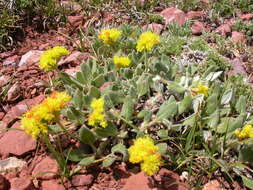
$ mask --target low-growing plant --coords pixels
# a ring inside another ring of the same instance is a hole
[[[229,182],[233,183],[236,178],[241,178],[245,186],[250,188],[252,183],[251,170],[247,163],[252,161],[252,155],[253,120],[250,97],[241,90],[241,86],[228,80],[224,73],[227,67],[224,60],[217,52],[209,51],[205,70],[199,69],[199,65],[192,64],[186,65],[176,65],[171,58],[179,51],[168,51],[168,44],[176,45],[182,40],[180,49],[188,41],[183,38],[172,36],[160,36],[152,32],[140,32],[134,28],[125,27],[103,30],[93,37],[94,43],[92,47],[94,55],[87,62],[82,64],[80,70],[74,77],[60,71],[60,79],[64,83],[65,92],[54,93],[41,104],[25,114],[24,118],[38,123],[38,125],[28,125],[27,133],[43,138],[63,170],[69,178],[83,168],[98,164],[107,167],[119,161],[129,162],[137,166],[148,175],[155,175],[161,167],[172,168],[179,172],[186,171],[190,174],[189,183],[193,187],[199,186],[200,181],[206,177],[210,179],[219,173]],[[67,51],[62,48],[54,48],[41,60],[42,69],[50,70],[57,67],[56,63],[60,55],[66,55]],[[48,136],[48,132],[55,139],[65,133],[70,142],[74,140],[79,142],[80,146],[76,147],[71,144],[63,150],[60,144],[53,144]],[[68,170],[67,163],[77,162],[78,168],[73,171]],[[173,37],[175,44],[166,40]],[[130,34],[123,31],[130,30]],[[45,67],[47,62],[50,67]]]

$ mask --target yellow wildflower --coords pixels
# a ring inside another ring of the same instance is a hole
[[[37,138],[39,134],[44,133],[42,134],[47,134],[48,130],[47,125],[43,123],[39,120],[37,120],[33,118],[24,117],[23,119],[22,117],[21,123],[21,127],[26,133],[31,135],[32,137],[32,138],[36,139]]]
[[[104,99],[102,98],[98,98],[100,99],[96,99],[92,100],[91,104],[91,108],[93,109],[91,114],[89,115],[88,120],[88,125],[92,126],[96,126],[94,125],[98,124],[103,127],[105,128],[107,125],[107,121],[105,120],[104,105]]]
[[[116,42],[120,37],[122,33],[122,32],[114,28],[110,29],[103,29],[98,36],[98,38],[102,40],[104,44],[109,45],[110,45]]]
[[[56,68],[57,67],[57,63],[62,56],[65,56],[69,54],[69,51],[65,48],[61,46],[55,46],[55,47],[46,51],[41,55],[39,63],[39,67],[44,70],[46,71],[50,71]]]
[[[199,84],[198,84],[196,88],[192,88],[191,91],[194,95],[197,94],[203,94],[204,96],[208,96],[209,87],[205,85]]]
[[[237,129],[237,130],[234,131],[234,134],[238,137],[236,138],[242,139],[249,138],[253,138],[253,126],[248,124],[244,126],[242,130]]]
[[[21,128],[23,128],[26,133],[31,135],[33,138],[37,138],[39,134],[45,134],[48,132],[47,127],[47,125],[55,119],[58,115],[60,110],[67,104],[71,97],[66,93],[64,92],[55,92],[47,98],[41,103],[33,107],[29,111],[25,113],[21,121]]]
[[[145,172],[148,175],[152,175],[158,171],[159,167],[161,164],[160,154],[158,152],[158,148],[159,147],[155,146],[154,142],[150,137],[146,136],[145,137],[141,137],[135,140],[133,145],[128,149],[129,155],[130,155],[129,160],[132,163],[141,163],[141,170]]]
[[[161,159],[159,154],[152,154],[154,155],[150,155],[143,159],[145,160],[141,163],[141,170],[146,173],[146,174],[150,176],[156,173],[157,171],[158,173],[159,168],[161,165]]]
[[[136,47],[137,51],[141,52],[142,51],[151,51],[154,46],[160,42],[160,38],[159,35],[156,34],[152,32],[145,32],[141,34],[139,40],[137,41],[137,45]]]
[[[131,60],[127,57],[125,57],[121,56],[123,57],[115,56],[113,58],[114,63],[117,68],[126,67],[130,66],[131,62]]]

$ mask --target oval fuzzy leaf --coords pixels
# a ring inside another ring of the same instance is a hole
[[[73,149],[71,150],[65,152],[65,153],[68,160],[75,162],[77,162],[83,159],[84,155],[79,149]]]
[[[112,155],[108,157],[103,161],[102,166],[104,167],[108,167],[112,165],[116,159],[117,157],[113,155]]]
[[[126,146],[122,144],[118,144],[114,146],[113,146],[111,150],[112,153],[119,153],[123,155],[123,161],[127,161],[128,159],[128,151],[126,147],[124,147]]]
[[[95,161],[95,157],[94,156],[90,156],[90,157],[83,158],[78,164],[82,166],[87,166],[91,164]]]
[[[243,183],[247,188],[252,189],[253,189],[253,179],[243,176],[241,176],[242,178]]]
[[[237,112],[241,114],[241,113],[245,113],[247,106],[247,100],[245,96],[241,95],[239,98],[239,100],[237,102],[235,107]]]
[[[133,112],[134,112],[134,103],[133,98],[128,96],[125,100],[122,108],[121,115],[123,117],[127,120],[131,120]]]
[[[186,89],[177,83],[175,82],[170,82],[172,81],[168,82],[168,84],[169,90],[173,92],[174,93],[180,93],[180,94],[185,92],[186,90]]]
[[[161,120],[171,118],[173,117],[177,114],[178,108],[178,106],[176,102],[168,103],[168,101],[167,101],[163,103],[160,108],[157,114],[157,121],[163,121]]]
[[[183,100],[182,99],[182,103],[181,101],[178,107],[178,111],[180,115],[181,114],[190,109],[190,108],[192,104],[192,99],[191,95],[186,95],[188,96],[185,96]]]
[[[168,147],[166,143],[159,143],[155,145],[159,148],[158,149],[159,153],[163,155],[167,153],[167,147]]]
[[[95,131],[98,136],[103,138],[106,137],[112,136],[116,136],[118,132],[117,128],[113,123],[109,122],[108,121],[108,126],[104,128],[100,127],[96,128],[96,130]]]
[[[92,145],[96,140],[96,138],[94,134],[91,130],[84,126],[80,128],[79,132],[79,136],[82,142],[86,144]]]
[[[224,105],[228,104],[231,100],[233,96],[233,89],[230,89],[226,90],[222,96],[221,100],[221,104]]]

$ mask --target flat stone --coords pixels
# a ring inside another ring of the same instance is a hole
[[[244,34],[240,32],[235,31],[231,33],[233,34],[232,35],[231,39],[232,41],[237,43],[242,42],[245,40],[245,35]]]
[[[220,25],[215,31],[217,33],[225,36],[226,35],[230,34],[232,30],[231,29],[230,25],[228,24],[222,24],[224,25]]]
[[[238,74],[247,74],[247,73],[244,67],[243,66],[243,62],[238,58],[236,58],[234,59],[230,61],[229,60],[229,64],[233,67],[231,68],[233,69],[228,72],[228,76],[230,76]]]
[[[239,17],[243,20],[249,20],[253,18],[253,13],[247,13],[249,14],[244,14],[241,16]]]
[[[39,62],[40,56],[42,55],[43,51],[35,50],[31,50],[22,56],[20,61],[18,65],[19,66],[29,65]]]
[[[52,159],[52,158],[48,156],[43,159],[37,164],[32,172],[32,176],[35,177],[39,178],[37,179],[42,179],[47,180],[55,178],[57,175],[58,170],[59,172],[59,168],[57,163],[56,160]],[[52,172],[54,173],[50,173],[40,176],[41,173],[45,173],[43,172]]]
[[[192,26],[191,30],[193,35],[199,35],[208,30],[206,29],[204,23],[199,21],[195,21]]]
[[[78,64],[82,63],[82,62],[87,60],[89,57],[89,56],[81,52],[77,51],[73,52],[68,56],[65,58],[60,60],[58,64],[58,65],[62,65],[70,63],[74,63]]]
[[[13,66],[17,65],[19,58],[19,56],[18,55],[14,55],[14,56],[9,57],[4,60],[3,63],[4,66]]]
[[[81,25],[83,21],[84,17],[84,15],[82,14],[80,15],[72,16],[68,16],[67,18],[68,22],[71,26],[75,28]]]
[[[164,18],[166,26],[167,24],[171,24],[174,23],[179,25],[183,25],[187,19],[186,15],[183,11],[178,9],[174,7],[170,7],[172,8],[167,8],[160,13],[160,15]]]
[[[205,16],[205,14],[201,11],[189,11],[187,14],[187,19],[195,19],[200,18]]]
[[[152,23],[147,26],[147,30],[150,30],[158,34],[160,34],[163,29],[163,25],[162,24]]]
[[[1,77],[0,75],[0,87],[2,87],[6,85],[10,80],[10,76],[6,75],[2,75]]]
[[[72,185],[76,187],[84,186],[88,186],[92,184],[94,177],[90,174],[88,175],[77,175],[73,176],[72,180],[70,181],[72,181]]]
[[[35,189],[31,180],[32,179],[30,179],[26,177],[20,177],[11,179],[10,180],[11,187],[10,190],[31,190]]]
[[[45,181],[42,181],[41,188],[42,186],[42,190],[65,190],[64,186],[61,184],[60,184],[55,180],[49,180]]]
[[[20,122],[17,122],[10,128],[14,130],[10,130],[3,134],[3,135],[0,139],[0,144],[5,146],[0,146],[0,154],[4,156],[8,156],[10,154],[20,156],[25,154],[36,149],[36,140],[32,139],[31,136],[27,135],[25,132],[20,130]]]
[[[18,172],[22,170],[22,168],[26,166],[28,164],[25,161],[18,159],[15,157],[9,157],[9,158],[2,160],[0,160],[0,173],[14,172]]]
[[[204,185],[202,190],[221,190],[222,188],[219,182],[217,181],[219,180],[213,180]]]
[[[142,172],[141,172],[137,174],[135,174],[126,179],[126,182],[122,189],[123,190],[149,190],[153,187],[150,187],[149,182],[150,184],[149,180],[149,177]]]
[[[22,95],[20,94],[21,88],[19,83],[18,83],[16,83],[8,90],[7,95],[7,101],[11,102],[16,100]]]

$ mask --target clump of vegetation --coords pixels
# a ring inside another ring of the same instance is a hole
[[[253,153],[251,144],[253,127],[253,119],[250,96],[246,95],[250,91],[242,91],[241,84],[238,79],[226,79],[224,73],[228,67],[225,61],[217,52],[205,49],[206,45],[203,41],[194,42],[193,49],[201,43],[201,51],[207,51],[208,56],[204,72],[196,64],[186,65],[177,65],[171,61],[174,56],[180,54],[183,45],[187,42],[186,38],[168,35],[160,36],[151,32],[143,32],[136,28],[124,25],[121,29],[107,29],[107,35],[103,36],[104,30],[91,38],[93,42],[94,57],[81,65],[81,69],[74,78],[63,72],[60,73],[60,80],[63,81],[65,92],[55,92],[40,105],[27,112],[22,118],[43,123],[42,132],[36,133],[36,137],[44,142],[60,164],[63,176],[70,177],[81,170],[85,166],[97,164],[108,167],[118,161],[130,162],[150,176],[155,175],[161,167],[175,168],[178,172],[187,171],[190,176],[188,183],[193,187],[200,187],[202,178],[212,178],[214,172],[222,175],[231,183],[237,178],[241,178],[245,186],[250,187],[249,181],[252,181],[247,163],[253,161],[249,154]],[[69,141],[74,139],[87,147],[85,151],[80,147],[72,146],[71,143],[63,150],[60,143],[53,143],[51,139],[56,139],[63,134],[67,136]],[[38,126],[23,122],[27,129],[27,133],[41,130],[29,130]],[[79,167],[72,171],[68,165],[76,162]],[[106,88],[100,89],[105,83],[110,84]],[[52,92],[57,87],[52,87]],[[102,51],[103,47],[108,51]],[[65,117],[59,117],[61,113]],[[52,138],[48,138],[49,133]]]
[[[189,45],[190,49],[195,50],[206,51],[210,49],[209,45],[202,39],[197,39],[195,40]]]

